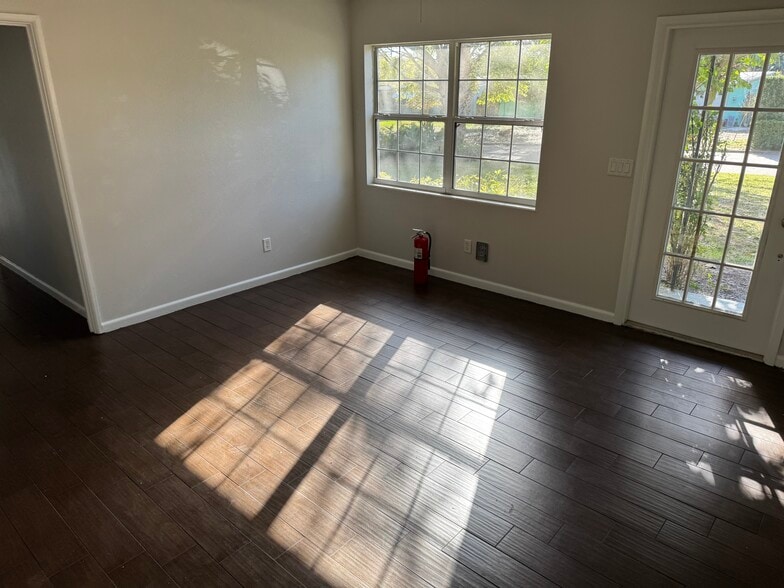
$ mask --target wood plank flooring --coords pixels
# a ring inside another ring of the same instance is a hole
[[[100,336],[89,335],[82,319],[8,272],[0,273],[0,585],[121,586],[385,586],[784,585],[784,373],[746,360],[438,280],[425,293],[412,291],[410,273],[357,258]]]

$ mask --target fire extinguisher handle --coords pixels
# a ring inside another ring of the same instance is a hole
[[[424,231],[428,238],[428,269],[430,269],[431,265],[431,259],[433,242],[432,237],[430,233],[426,231]]]

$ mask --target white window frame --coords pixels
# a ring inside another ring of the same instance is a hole
[[[368,184],[447,196],[454,196],[479,201],[501,203],[522,208],[535,209],[539,194],[539,179],[535,199],[505,196],[460,190],[454,187],[455,141],[457,124],[529,126],[540,128],[544,129],[550,85],[549,74],[545,105],[545,113],[542,121],[504,117],[458,116],[457,111],[460,65],[459,58],[460,54],[459,47],[463,43],[490,42],[494,41],[548,39],[552,42],[552,34],[535,34],[507,36],[376,44],[366,46],[366,55],[369,54],[369,67],[365,67],[371,83],[366,88],[366,105],[370,107],[369,127],[368,131],[373,153],[369,153]],[[449,45],[449,64],[447,110],[446,116],[378,113],[377,49],[387,47],[402,47],[435,44]],[[444,174],[442,187],[424,185],[378,178],[378,160],[377,125],[380,120],[435,122],[444,122]],[[541,154],[539,165],[541,171]]]

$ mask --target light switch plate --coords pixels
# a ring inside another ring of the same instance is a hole
[[[633,172],[633,167],[634,161],[631,159],[609,158],[608,171],[607,170],[608,175],[623,177],[631,177]]]

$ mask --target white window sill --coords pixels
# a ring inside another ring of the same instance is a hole
[[[522,204],[482,198],[483,197],[473,197],[447,193],[424,190],[420,190],[412,188],[372,182],[368,182],[368,187],[381,189],[385,190],[400,191],[413,194],[422,195],[479,204],[511,208],[531,212],[535,212],[536,208],[529,204]]]

